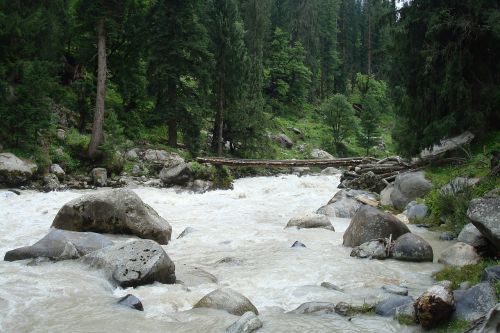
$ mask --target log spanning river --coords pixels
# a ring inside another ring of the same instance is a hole
[[[126,290],[114,287],[105,277],[103,272],[91,269],[77,261],[48,262],[40,261],[0,262],[0,332],[221,332],[238,318],[225,312],[206,309],[192,309],[193,305],[206,294],[220,287],[229,287],[248,297],[258,309],[264,325],[260,332],[413,332],[418,328],[402,326],[392,319],[371,315],[356,316],[351,319],[334,314],[310,315],[286,314],[304,302],[317,301],[336,303],[342,301],[357,304],[370,303],[389,295],[380,288],[386,284],[407,284],[411,296],[418,297],[433,281],[430,275],[441,267],[434,263],[409,263],[392,260],[379,261],[350,258],[350,249],[342,246],[343,231],[348,227],[349,219],[333,219],[335,232],[322,229],[283,229],[290,218],[303,213],[312,212],[324,204],[335,194],[339,180],[336,176],[287,176],[238,179],[234,185],[234,190],[209,192],[204,194],[178,193],[172,189],[137,188],[133,190],[173,226],[172,241],[164,248],[176,265],[178,279],[183,280],[183,271],[188,267],[197,267],[217,277],[216,283],[202,277],[187,279],[185,284],[168,285],[159,283]],[[56,214],[64,203],[87,192],[77,191],[43,193],[25,192],[18,196],[10,192],[0,190],[0,257],[8,250],[34,243],[46,234]],[[117,299],[129,293],[135,294],[142,301],[145,311],[141,312],[117,305]],[[433,246],[435,259],[447,244],[440,242],[435,234],[422,229],[410,227],[412,231],[422,236]],[[326,281],[341,287],[343,292],[322,288],[320,284]],[[198,230],[182,238],[176,238],[187,226]],[[305,244],[308,248],[290,248],[296,240]],[[132,237],[109,236],[113,241],[126,241]]]

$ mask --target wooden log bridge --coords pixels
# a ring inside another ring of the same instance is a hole
[[[364,164],[376,163],[378,160],[371,157],[359,157],[347,158],[327,159],[293,160],[270,160],[248,159],[220,158],[222,157],[199,157],[196,161],[203,164],[220,165],[235,167],[257,167],[278,168],[301,167],[323,167],[356,166]]]

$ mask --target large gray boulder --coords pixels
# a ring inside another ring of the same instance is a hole
[[[415,304],[416,317],[424,329],[429,329],[447,320],[453,312],[455,303],[453,294],[448,287],[440,285],[435,285],[431,287],[418,298]]]
[[[500,196],[493,194],[490,196],[486,196],[482,198],[475,199],[470,202],[467,214],[469,218],[481,233],[498,249],[500,249]]]
[[[251,333],[256,331],[263,326],[262,322],[253,312],[249,311],[242,315],[239,319],[226,329],[226,333]]]
[[[311,213],[298,216],[290,219],[286,227],[286,228],[293,227],[297,227],[298,229],[305,228],[321,228],[329,230],[334,231],[334,228],[331,223],[328,217],[324,215],[318,214]]]
[[[256,315],[258,315],[258,311],[248,298],[233,290],[229,288],[222,288],[213,291],[205,296],[194,305],[194,308],[211,308],[226,311],[234,315],[241,316],[248,311],[252,312]]]
[[[22,160],[18,158],[18,157],[11,153],[0,153],[0,184],[4,184],[9,186],[13,186],[22,185],[28,182],[32,177],[37,168],[36,165]]]
[[[114,189],[116,190],[104,191],[85,195],[67,203],[60,209],[53,222],[52,227],[60,229],[75,231],[90,231],[102,233],[123,234],[130,234],[142,238],[154,240],[161,244],[168,244],[171,237],[172,228],[166,220],[159,216],[157,212],[141,200],[138,195],[130,190],[124,189]]]
[[[290,149],[289,148],[293,147],[294,143],[289,137],[284,134],[280,134],[273,137],[275,142],[277,142],[281,147]]]
[[[480,262],[481,258],[474,247],[468,244],[458,242],[449,248],[443,251],[438,261],[440,263],[451,266],[462,267],[468,265],[476,264]]]
[[[183,161],[178,161],[180,162],[174,165],[170,164],[166,164],[160,172],[159,177],[165,185],[183,185],[189,182],[192,173],[190,168],[188,164]]]
[[[323,150],[319,149],[313,149],[311,152],[311,157],[314,159],[334,159],[334,156],[327,152]]]
[[[359,190],[340,190],[332,197],[326,205],[319,208],[315,213],[321,214],[332,217],[347,218],[352,218],[363,204],[367,202],[378,202],[379,196],[376,194],[371,192]]]
[[[33,245],[19,248],[9,251],[5,254],[4,261],[13,261],[26,259],[43,257],[55,260],[75,259],[113,244],[108,238],[97,233],[85,232],[75,232],[56,229],[51,229],[49,233]]]
[[[175,265],[160,245],[152,240],[136,240],[125,244],[120,244],[105,248],[91,253],[83,257],[82,260],[94,268],[103,269],[111,280],[123,288],[132,287],[149,284],[156,282],[171,284],[176,283],[175,269]]]
[[[397,176],[394,184],[394,188],[392,192],[390,197],[394,207],[398,209],[403,210],[409,202],[413,201],[417,198],[423,197],[432,190],[432,186],[431,182],[426,179],[423,172],[412,172],[410,173],[401,174]]]
[[[63,180],[65,175],[65,172],[59,164],[52,164],[49,169],[50,173],[55,174],[58,178],[59,180]]]
[[[141,157],[144,162],[149,163],[163,164],[167,162],[171,159],[176,159],[177,157],[181,158],[176,154],[173,154],[169,153],[164,150],[147,149],[147,150],[143,152]]]
[[[491,283],[484,282],[476,285],[466,290],[458,290],[454,291],[455,305],[455,309],[454,316],[459,319],[470,321],[475,321],[486,315],[497,303],[497,298],[495,289]]]
[[[367,242],[353,248],[350,254],[351,257],[365,258],[376,259],[384,259],[389,256],[387,252],[386,243],[384,240],[374,240]]]
[[[400,221],[394,216],[367,205],[363,205],[358,211],[353,218],[343,237],[343,245],[352,247],[360,245],[371,240],[389,238],[392,234],[392,239],[396,239],[403,234],[411,232],[410,231],[407,226]]]
[[[489,244],[487,238],[471,223],[464,226],[457,238],[458,241],[464,243],[468,244],[474,247],[480,251],[486,250]]]
[[[392,248],[391,254],[394,259],[405,261],[420,262],[428,261],[433,262],[433,250],[430,244],[421,237],[412,233],[407,233],[397,238]]]
[[[57,190],[60,186],[60,183],[57,176],[55,174],[49,173],[43,177],[44,189],[44,191],[48,192]]]

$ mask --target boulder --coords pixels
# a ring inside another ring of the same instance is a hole
[[[175,265],[160,245],[152,240],[136,240],[125,244],[120,244],[104,248],[84,256],[82,260],[94,268],[103,269],[106,273],[111,281],[123,288],[134,287],[149,284],[156,282],[172,284],[176,282],[175,269]]]
[[[33,245],[19,248],[9,251],[5,254],[4,261],[12,261],[43,257],[58,261],[58,260],[75,259],[113,244],[108,238],[97,233],[85,232],[75,232],[56,229],[51,229],[49,233]]]
[[[391,250],[391,254],[392,258],[403,261],[422,262],[426,261],[433,262],[433,250],[430,244],[421,237],[415,234],[411,233],[407,233],[397,238]]]
[[[393,204],[395,208],[402,210],[405,208],[408,203],[416,199],[424,196],[431,191],[432,187],[431,182],[426,179],[423,172],[412,172],[398,175],[394,183],[394,188],[392,192],[390,197]]]
[[[65,172],[59,164],[52,164],[49,169],[50,173],[55,174],[58,178],[59,180],[63,180],[65,175]]]
[[[481,259],[475,248],[470,245],[463,243],[458,242],[449,248],[442,252],[438,262],[446,265],[453,266],[462,267],[466,265],[470,265],[480,263]]]
[[[170,160],[170,159],[179,157],[181,159],[177,154],[171,154],[163,150],[148,149],[143,153],[142,158],[146,163],[150,163],[163,164]]]
[[[485,321],[481,328],[480,333],[495,333],[500,332],[500,303],[498,303],[495,307],[490,310],[485,319]]]
[[[293,227],[297,227],[298,229],[305,228],[321,228],[329,230],[334,231],[334,228],[331,223],[328,217],[324,215],[312,213],[307,214],[290,219],[286,227],[286,228]]]
[[[184,185],[190,180],[192,172],[188,164],[184,162],[181,162],[173,166],[170,166],[166,164],[160,172],[159,177],[165,185]]]
[[[92,179],[94,185],[98,187],[105,187],[107,184],[107,170],[104,168],[95,168],[91,171],[91,175]]]
[[[123,234],[130,234],[141,238],[152,239],[162,244],[167,244],[170,240],[172,229],[168,222],[158,215],[156,211],[141,200],[138,195],[130,190],[124,189],[116,189],[114,190],[104,191],[85,195],[67,203],[60,209],[53,222],[52,227],[73,231],[90,231],[102,233]]]
[[[317,214],[321,214],[332,217],[345,218],[352,218],[363,204],[356,200],[352,198],[348,198],[346,197],[335,202],[321,207],[316,211]]]
[[[8,186],[16,186],[26,184],[32,177],[37,168],[35,164],[23,161],[13,154],[11,153],[0,153],[0,184],[4,184]]]
[[[500,196],[493,194],[490,196],[486,196],[482,198],[474,199],[470,202],[467,213],[469,218],[481,233],[498,249],[500,249]]]
[[[229,288],[222,288],[213,291],[205,296],[194,305],[194,308],[211,308],[226,311],[234,315],[241,316],[245,313],[250,311],[257,315],[258,315],[258,311],[248,298],[233,290]]]
[[[253,312],[249,311],[242,315],[239,319],[226,329],[226,333],[249,333],[254,332],[263,326],[262,322]]]
[[[289,137],[284,134],[280,134],[273,137],[274,141],[284,148],[289,148],[293,147],[294,143]]]
[[[56,132],[56,136],[59,140],[64,141],[66,139],[67,135],[66,131],[63,129],[57,129]]]
[[[323,150],[319,149],[313,149],[311,152],[311,157],[314,159],[334,159],[334,156],[327,152]]]
[[[410,319],[412,323],[416,323],[416,318],[415,307],[413,302],[405,304],[404,304],[397,307],[396,306],[394,318],[398,320],[403,318],[407,320]]]
[[[218,279],[212,274],[198,267],[183,264],[181,265],[176,265],[176,271],[177,283],[181,283],[187,286],[195,286],[207,284],[213,284],[218,282]]]
[[[321,175],[328,176],[341,174],[342,172],[338,169],[334,167],[327,167],[321,171]]]
[[[352,247],[360,245],[371,240],[389,238],[392,234],[392,239],[397,239],[400,235],[411,232],[406,225],[401,222],[394,216],[370,206],[364,205],[358,211],[353,218],[343,237],[343,245]]]
[[[487,249],[489,244],[487,239],[471,222],[463,228],[458,236],[457,240],[460,242],[465,243],[474,247],[480,251],[483,251]]]
[[[301,304],[299,307],[294,310],[293,310],[288,313],[299,314],[307,314],[320,312],[323,313],[334,313],[335,311],[335,304],[327,302],[308,302]]]
[[[135,149],[128,150],[125,154],[125,158],[131,161],[140,159],[138,154],[139,150],[138,148],[133,148]]]
[[[408,288],[396,285],[385,285],[381,288],[385,291],[392,294],[403,296],[407,296],[408,294]]]
[[[499,281],[500,281],[500,266],[492,266],[490,267],[486,267],[483,272],[481,278],[481,282],[487,281],[491,283],[495,283]]]
[[[417,319],[424,329],[428,329],[448,320],[454,309],[454,298],[453,294],[449,288],[440,285],[436,285],[431,287],[418,298],[415,304],[415,310]]]
[[[136,177],[141,176],[142,172],[142,171],[139,165],[135,164],[132,169],[131,174]]]
[[[299,247],[306,248],[306,245],[299,241],[296,241],[292,244],[291,248],[295,248]]]
[[[497,298],[495,289],[491,283],[484,282],[476,285],[466,290],[458,290],[454,291],[455,307],[454,317],[462,320],[471,321],[475,321],[486,315],[497,303]]]
[[[412,296],[408,296],[393,295],[389,297],[378,302],[375,308],[375,314],[386,317],[394,317],[396,310],[396,308],[406,304],[413,304],[414,300]]]
[[[394,188],[394,184],[392,183],[388,185],[381,191],[380,196],[380,203],[385,206],[392,206],[391,194]]]
[[[331,290],[333,290],[343,292],[343,289],[336,285],[326,281],[321,283],[321,287]]]
[[[144,311],[144,309],[141,301],[135,296],[131,294],[128,294],[119,300],[118,303],[119,304],[126,307],[140,311]]]
[[[60,187],[60,183],[57,176],[54,174],[49,173],[43,177],[44,189],[44,191],[48,192],[57,190]]]
[[[384,259],[388,257],[386,246],[386,242],[383,240],[374,240],[362,244],[354,248],[353,249],[350,254],[351,257],[365,258],[376,259]]]
[[[195,180],[194,180],[192,184],[191,189],[194,193],[198,193],[199,194],[204,193],[213,188],[214,185],[213,182],[212,182],[208,180],[197,179]]]
[[[408,203],[403,214],[404,214],[408,217],[409,221],[412,221],[416,219],[420,219],[425,217],[427,216],[429,212],[428,207],[424,204],[420,204],[415,201],[411,201],[413,202]]]
[[[456,177],[451,181],[440,189],[441,194],[450,195],[454,195],[459,193],[470,187],[472,187],[476,185],[480,180],[480,178],[472,178],[460,177]]]

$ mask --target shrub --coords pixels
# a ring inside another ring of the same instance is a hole
[[[85,156],[86,154],[87,149],[90,142],[90,135],[87,135],[79,133],[76,129],[73,128],[68,131],[66,139],[66,143],[67,145],[70,149],[73,154],[80,156]]]
[[[228,189],[232,188],[232,183],[234,179],[229,168],[223,166],[222,167],[218,166],[216,167],[212,167],[211,169],[212,173],[211,178],[214,184],[215,189],[216,188],[223,189]]]

